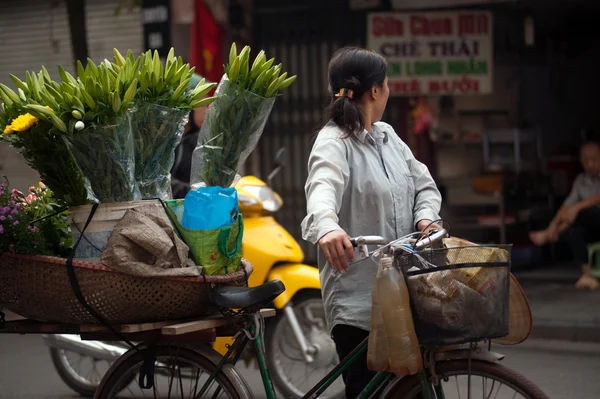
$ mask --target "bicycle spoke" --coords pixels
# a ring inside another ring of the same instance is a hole
[[[460,388],[458,382],[458,376],[455,376],[455,381],[457,390],[458,398],[459,399],[461,399],[460,390]]]

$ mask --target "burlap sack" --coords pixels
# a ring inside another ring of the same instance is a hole
[[[189,248],[177,235],[163,209],[153,205],[128,210],[115,227],[108,241],[101,258],[103,264],[118,271],[143,277],[158,276],[200,276],[201,268],[195,265],[188,256]]]

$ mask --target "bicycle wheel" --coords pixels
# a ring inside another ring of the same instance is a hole
[[[111,368],[106,374],[96,392],[94,399],[138,398],[145,397],[160,399],[213,398],[250,399],[252,395],[246,382],[231,365],[224,365],[204,393],[199,395],[201,390],[208,378],[217,368],[221,356],[211,349],[194,349],[174,344],[167,344],[152,347],[144,346],[129,351],[115,362]],[[145,359],[150,356],[155,359],[154,387],[146,390],[139,387],[139,373]]]
[[[513,399],[519,398],[532,399],[549,399],[540,388],[518,373],[498,364],[475,360],[471,360],[471,392],[469,397],[469,364],[468,359],[443,362],[436,364],[436,373],[440,379],[445,399],[476,398]],[[422,391],[419,378],[415,375],[408,378],[399,379],[390,384],[382,396],[385,399],[420,399]]]

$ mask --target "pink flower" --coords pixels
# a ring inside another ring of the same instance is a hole
[[[30,194],[25,198],[25,201],[29,204],[30,204],[38,199],[38,197],[36,195]]]
[[[0,225],[0,234],[3,234],[4,232],[4,227]]]
[[[2,221],[6,220],[6,217],[3,215],[0,216],[0,221]]]
[[[18,224],[19,226],[19,221],[17,220],[15,221],[14,221],[13,225],[17,226]]]
[[[11,191],[12,195],[22,197],[25,195],[20,191],[16,189],[14,189]]]

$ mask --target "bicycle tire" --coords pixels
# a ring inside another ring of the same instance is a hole
[[[119,386],[119,382],[122,378],[138,368],[145,358],[150,350],[156,357],[171,356],[176,353],[176,359],[185,364],[192,364],[211,374],[215,371],[221,358],[219,354],[210,348],[197,349],[175,344],[162,344],[151,348],[146,345],[139,346],[138,350],[132,349],[118,359],[105,375],[95,394],[94,399],[113,399],[123,388]],[[240,374],[231,365],[227,364],[222,366],[216,377],[217,382],[229,396],[232,399],[249,399],[253,398],[252,394],[248,385]]]
[[[536,385],[517,372],[496,363],[492,363],[479,360],[471,360],[471,374],[478,376],[491,378],[505,385],[509,386],[517,391],[528,399],[549,399],[549,397]],[[411,377],[399,379],[391,383],[382,396],[382,399],[405,399],[418,398],[421,391],[420,380],[418,376],[411,376]],[[469,369],[469,363],[468,359],[441,362],[436,364],[436,373],[441,379],[445,376],[468,375]]]

